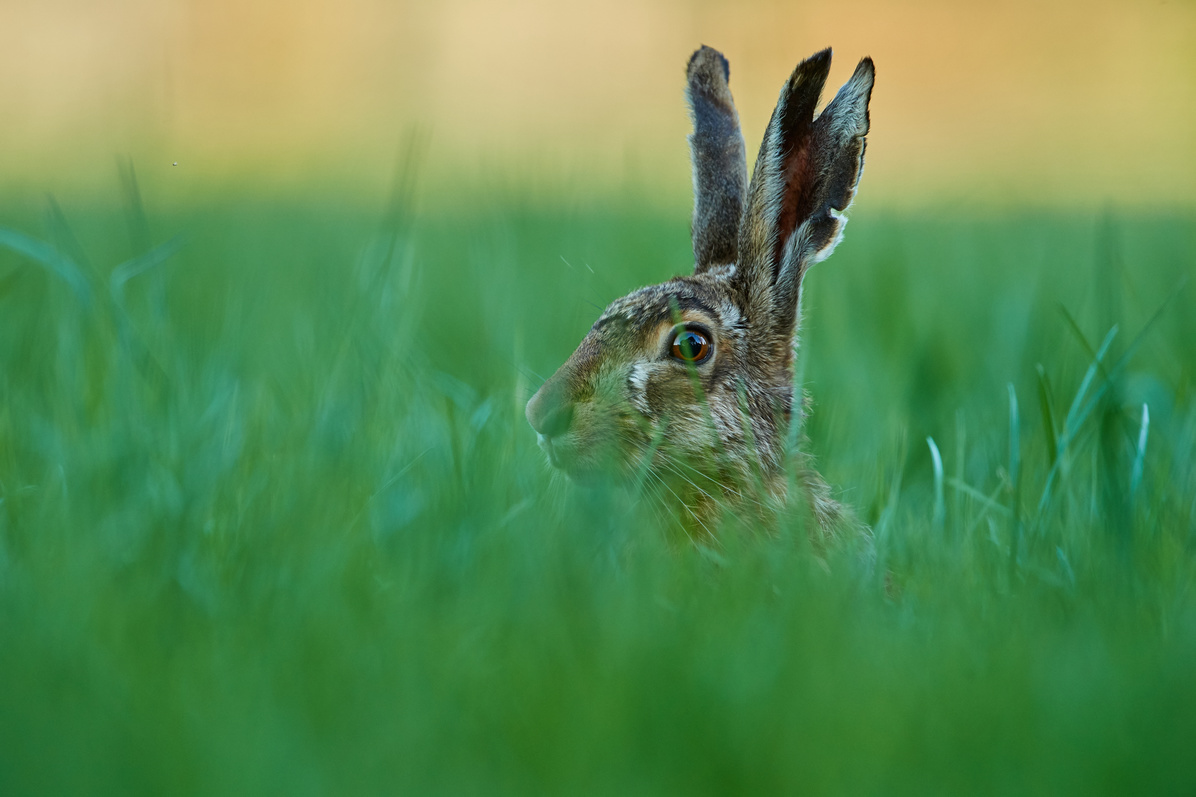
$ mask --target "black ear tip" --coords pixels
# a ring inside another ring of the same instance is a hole
[[[808,64],[812,66],[829,66],[833,53],[832,48],[828,47],[804,60],[803,65]]]
[[[803,60],[799,63],[790,77],[789,90],[799,92],[803,95],[812,91],[814,95],[811,101],[816,104],[817,97],[829,74],[832,57],[832,50],[828,47]]]
[[[849,82],[856,92],[861,95],[866,103],[870,100],[875,80],[875,67],[871,57],[864,57],[858,64]]]
[[[712,70],[716,64],[721,69],[723,80],[729,82],[729,63],[722,53],[706,45],[703,45],[693,53],[687,64],[687,76],[692,77],[698,70]]]

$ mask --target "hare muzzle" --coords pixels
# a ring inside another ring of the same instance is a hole
[[[587,481],[618,460],[619,447],[612,442],[620,436],[614,426],[618,415],[611,410],[623,400],[617,388],[612,389],[613,379],[605,366],[609,360],[600,341],[592,334],[566,363],[540,388],[527,404],[525,414],[529,423],[536,432],[538,441],[552,465],[576,479]]]
[[[537,441],[555,468],[564,467],[553,444],[554,438],[559,442],[562,436],[568,433],[573,423],[574,405],[550,379],[532,398],[527,404],[525,413],[528,421],[537,433]]]

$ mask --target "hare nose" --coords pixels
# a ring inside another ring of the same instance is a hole
[[[541,420],[541,426],[537,431],[550,438],[560,436],[569,430],[573,418],[574,408],[572,404],[565,404],[549,413]]]
[[[526,408],[526,417],[533,429],[546,437],[557,437],[567,432],[571,425],[574,413],[574,407],[555,387],[550,380],[530,400]]]

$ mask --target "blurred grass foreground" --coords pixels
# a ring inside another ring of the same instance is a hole
[[[616,2],[608,9],[561,2],[283,3],[13,0],[0,11],[0,309],[0,794],[667,794],[671,793],[1196,794],[1196,323],[1190,279],[1196,262],[1196,5],[1128,2],[965,4]],[[800,379],[815,401],[808,431],[821,471],[875,533],[875,560],[846,549],[814,555],[802,516],[783,517],[774,536],[729,522],[717,547],[678,544],[676,522],[645,496],[573,485],[550,472],[523,417],[524,401],[567,356],[610,299],[692,268],[682,78],[685,57],[702,41],[726,49],[751,153],[792,64],[829,42],[836,46],[835,86],[865,52],[879,63],[868,167],[843,245],[807,279]],[[396,130],[433,143],[388,180]]]
[[[817,399],[810,431],[825,473],[876,532],[877,565],[834,551],[824,565],[811,554],[800,517],[770,538],[732,530],[718,550],[670,545],[669,520],[622,491],[583,490],[552,479],[521,413],[528,391],[571,350],[602,304],[631,287],[687,267],[687,217],[627,198],[591,205],[506,196],[442,211],[369,213],[315,197],[283,203],[228,195],[175,212],[144,207],[127,170],[124,199],[90,205],[3,205],[0,253],[0,793],[683,792],[1192,793],[1196,771],[1190,743],[1196,730],[1196,402],[1192,391],[1196,325],[1188,288],[1196,223],[1184,216],[1012,214],[982,220],[857,212],[846,241],[808,283],[804,382]]]

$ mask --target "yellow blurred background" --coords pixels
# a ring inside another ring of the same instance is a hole
[[[114,157],[131,157],[144,179],[165,195],[235,184],[268,191],[329,182],[368,193],[382,190],[391,178],[400,140],[412,130],[423,131],[428,189],[520,182],[594,193],[636,187],[659,190],[663,202],[688,202],[687,119],[682,97],[685,59],[699,43],[711,44],[726,53],[751,158],[784,78],[799,59],[829,44],[836,50],[831,89],[847,78],[859,56],[872,55],[879,68],[862,201],[896,204],[963,203],[1189,205],[1196,201],[1196,2],[1111,0],[981,3],[923,1],[719,2],[712,0],[606,0],[600,4],[543,0],[410,2],[301,0],[3,0],[0,4],[0,190],[89,191],[112,184]]]

